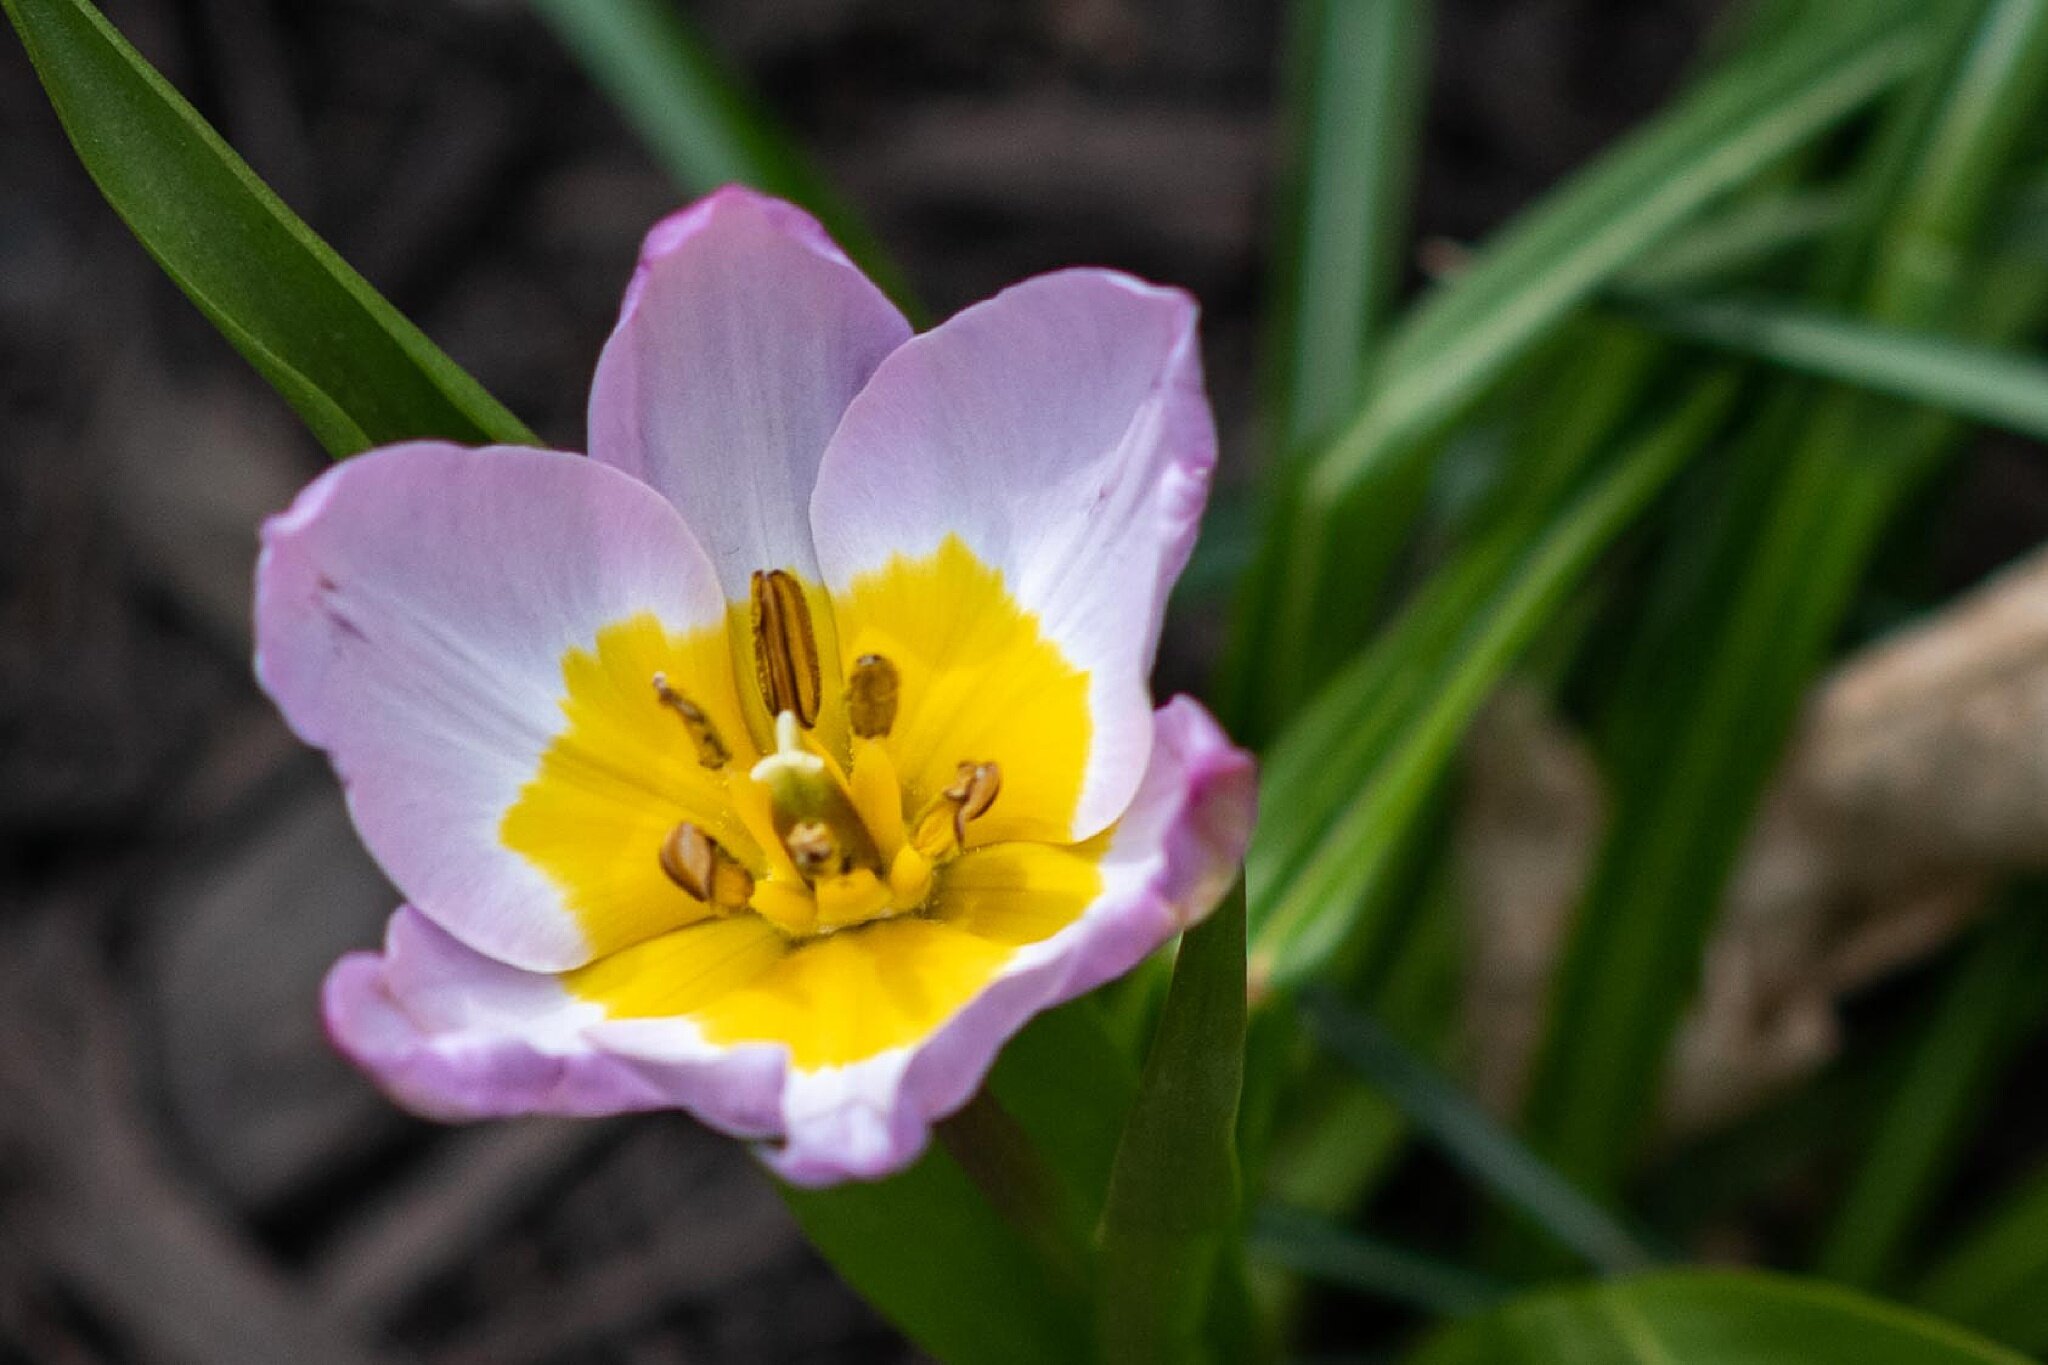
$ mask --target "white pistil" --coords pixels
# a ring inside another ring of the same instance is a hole
[[[786,812],[791,820],[821,817],[836,787],[822,757],[804,748],[799,720],[793,712],[784,710],[775,719],[777,750],[761,758],[751,770],[751,777],[768,788],[778,812]]]
[[[798,869],[813,883],[862,865],[877,871],[878,858],[873,842],[838,774],[821,755],[805,747],[801,723],[794,713],[785,710],[776,717],[777,750],[755,763],[750,776],[769,791],[775,829]]]

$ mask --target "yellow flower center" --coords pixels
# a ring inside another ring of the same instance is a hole
[[[563,659],[563,726],[501,825],[501,839],[553,881],[590,941],[595,960],[565,980],[616,1017],[689,1015],[713,1042],[783,1041],[803,1066],[848,1062],[921,1036],[982,988],[1016,950],[1071,923],[1099,890],[1102,837],[1070,844],[1090,742],[1087,681],[1012,598],[1000,576],[953,538],[928,557],[899,557],[833,597],[784,573],[762,573],[726,628],[672,634],[650,615],[613,623]]]

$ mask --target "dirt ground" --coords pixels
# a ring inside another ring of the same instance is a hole
[[[316,983],[337,952],[374,943],[394,897],[355,842],[324,764],[292,741],[249,677],[248,590],[255,524],[321,466],[313,442],[137,249],[80,171],[12,37],[0,37],[0,1362],[459,1363],[898,1361],[916,1357],[812,1256],[744,1151],[678,1116],[443,1129],[401,1117],[327,1050],[315,1016]],[[720,0],[691,6],[719,50],[748,75],[878,230],[938,314],[1044,267],[1099,261],[1191,287],[1206,304],[1208,368],[1226,433],[1226,484],[1246,479],[1256,317],[1276,158],[1277,7],[1220,0]],[[588,378],[643,230],[680,197],[538,24],[513,0],[124,0],[107,11],[319,231],[551,442],[577,447]],[[1475,235],[1655,105],[1683,69],[1711,0],[1456,0],[1443,6],[1420,218],[1427,233]],[[1198,602],[1168,642],[1166,681],[1196,683],[1215,631]]]

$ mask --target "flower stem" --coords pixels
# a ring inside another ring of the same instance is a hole
[[[986,1200],[1041,1260],[1058,1289],[1080,1296],[1086,1293],[1089,1257],[1072,1200],[1023,1127],[985,1086],[960,1110],[935,1126],[937,1139]]]

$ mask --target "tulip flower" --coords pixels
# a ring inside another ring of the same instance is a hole
[[[1153,705],[1147,684],[1168,591],[1190,553],[1215,454],[1191,299],[1107,270],[1073,269],[1026,280],[921,335],[797,208],[728,188],[654,227],[598,365],[589,410],[590,455],[415,441],[339,464],[265,525],[257,588],[257,675],[298,735],[330,755],[362,839],[404,898],[380,951],[348,954],[326,980],[324,1010],[333,1041],[405,1107],[445,1119],[680,1108],[759,1147],[784,1177],[809,1185],[888,1174],[916,1159],[936,1122],[971,1099],[1003,1044],[1034,1015],[1124,973],[1214,907],[1238,873],[1253,815],[1251,763],[1192,700]]]

